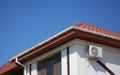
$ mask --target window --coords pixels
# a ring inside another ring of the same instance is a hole
[[[48,59],[39,63],[38,68],[38,75],[61,75],[61,54],[60,53],[56,55],[51,58]]]

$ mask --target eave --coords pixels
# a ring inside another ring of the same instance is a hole
[[[69,28],[60,33],[45,41],[44,42],[37,45],[27,50],[12,58],[11,61],[8,62],[5,66],[1,67],[0,71],[0,75],[5,75],[5,74],[16,70],[17,69],[21,69],[21,67],[15,63],[15,59],[17,56],[19,60],[22,64],[23,63],[32,59],[42,54],[55,48],[74,39],[80,39],[93,42],[101,44],[108,46],[114,47],[116,48],[120,48],[120,38],[118,37],[111,36],[103,34],[96,32],[81,28],[74,26],[73,26]]]

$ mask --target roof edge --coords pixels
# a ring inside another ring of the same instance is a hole
[[[53,36],[42,42],[26,50],[13,57],[8,61],[12,61],[13,60],[17,57],[19,57],[26,53],[27,53],[36,48],[39,46],[42,46],[43,44],[48,42],[62,34],[67,32],[72,29],[74,29],[74,26],[70,26],[72,27],[69,27],[66,29]]]
[[[89,30],[82,28],[74,26],[73,28],[79,30],[90,33],[98,35],[109,38],[115,40],[120,40],[120,38],[111,36],[106,34],[103,34],[99,32],[94,32],[96,31]]]
[[[106,34],[103,34],[99,32],[94,32],[96,31],[89,30],[75,26],[74,25],[70,27],[69,27],[66,29],[53,36],[46,40],[30,48],[26,50],[11,58],[10,61],[14,60],[16,57],[19,57],[25,54],[26,53],[27,53],[40,46],[41,46],[46,43],[50,41],[55,38],[56,38],[62,34],[63,34],[69,31],[70,30],[74,29],[78,30],[89,33],[97,35],[104,37],[105,37],[115,40],[119,40],[120,42],[120,38],[111,36]]]

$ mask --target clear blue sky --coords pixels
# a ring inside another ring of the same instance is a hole
[[[120,0],[0,0],[0,66],[1,66],[9,61],[10,58],[23,51],[45,40],[63,30],[75,23],[82,22],[100,27],[116,32],[120,33]]]

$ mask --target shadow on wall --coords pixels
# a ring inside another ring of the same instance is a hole
[[[94,75],[92,74],[97,75],[95,74],[100,75],[100,74],[105,75],[106,74],[106,70],[99,65],[96,61],[97,60],[89,59],[87,55],[89,54],[87,54],[88,52],[88,46],[81,46],[80,49],[82,50],[78,51],[78,53],[80,57],[81,58],[85,58],[86,60],[85,64],[86,66],[86,71],[88,74],[89,75],[91,72],[91,75]],[[106,63],[104,62],[103,62],[104,64]]]
[[[108,69],[109,69],[114,73],[116,74],[114,75],[119,75],[120,73],[120,57],[119,53],[110,52],[110,51],[103,50],[103,55],[104,57],[100,59],[104,65],[106,65]],[[91,68],[92,70],[93,68],[96,73],[99,72],[100,73],[101,71],[103,75],[104,72],[104,75],[106,75],[108,72],[99,64],[94,60],[90,59],[88,59],[89,67],[88,65],[89,70]]]
[[[120,53],[111,52],[106,50],[104,50],[103,54],[104,56],[103,61],[106,61],[108,63],[113,64],[117,66],[120,66]]]
[[[87,55],[89,54],[87,54],[88,52],[88,46],[80,46],[79,49],[81,50],[78,50],[79,57],[81,61],[80,60],[79,62],[83,61],[81,62],[85,62],[82,64],[85,65],[85,74],[88,75],[105,75],[106,74],[106,70],[103,69],[95,60],[89,59]],[[104,61],[103,63],[105,63]],[[81,60],[81,58],[82,58],[82,59]]]
[[[93,69],[93,70],[97,75],[99,73],[106,74],[106,70],[95,61],[97,60],[88,59],[88,61],[89,65],[87,66],[89,69]],[[106,64],[105,63],[105,62],[102,61],[102,63]]]

